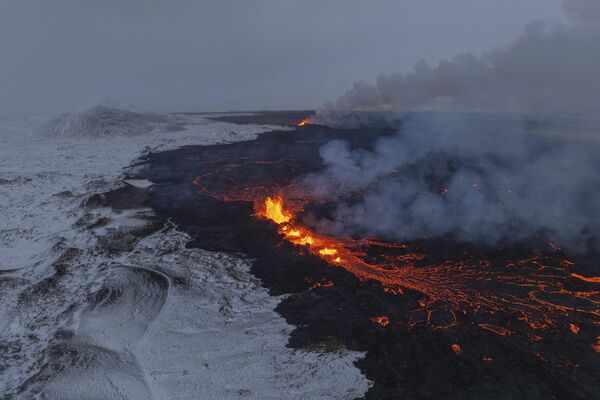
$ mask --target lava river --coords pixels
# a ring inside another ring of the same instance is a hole
[[[531,329],[529,336],[534,339],[540,339],[534,332],[538,330],[559,329],[567,327],[573,332],[579,329],[580,320],[600,318],[600,290],[582,288],[582,284],[597,283],[598,277],[587,277],[569,271],[574,263],[566,258],[555,255],[549,256],[535,255],[520,259],[508,260],[501,266],[493,265],[491,261],[465,254],[459,259],[448,260],[440,263],[427,263],[427,255],[406,244],[380,241],[374,238],[359,240],[322,235],[296,221],[296,216],[302,209],[297,199],[293,207],[288,207],[282,194],[253,199],[256,217],[269,220],[277,225],[278,232],[286,240],[321,258],[331,265],[345,269],[362,280],[373,280],[379,282],[385,292],[400,296],[408,288],[426,295],[409,323],[427,322],[435,329],[446,328],[458,323],[460,314],[472,313],[491,316],[501,313],[511,315]],[[481,322],[478,326],[502,336],[508,336],[515,333],[509,324],[502,326]],[[591,348],[598,350],[596,343],[591,343]]]

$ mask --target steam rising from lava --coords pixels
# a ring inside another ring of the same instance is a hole
[[[398,134],[378,140],[371,151],[352,149],[345,141],[334,141],[324,146],[320,152],[326,168],[324,173],[308,177],[305,183],[313,187],[317,197],[345,196],[355,192],[365,193],[360,202],[348,201],[339,205],[330,219],[310,217],[305,221],[324,233],[339,235],[375,235],[400,240],[452,235],[461,240],[491,243],[517,241],[541,233],[562,245],[579,250],[600,249],[600,156],[597,148],[576,140],[568,141],[533,139],[540,130],[553,131],[554,136],[575,136],[573,131],[586,130],[597,143],[600,129],[594,119],[600,115],[600,3],[596,0],[563,0],[563,6],[571,20],[568,25],[549,26],[542,23],[533,24],[511,45],[480,56],[462,54],[432,67],[421,61],[410,74],[380,75],[375,85],[358,82],[334,103],[328,102],[317,113],[314,122],[334,126],[373,125],[373,119],[384,119],[385,126],[403,124]],[[571,120],[548,120],[541,124],[520,116],[500,119],[490,114],[469,115],[396,113],[424,110],[512,111],[527,114],[587,117],[586,122]],[[386,109],[392,113],[362,112]]]
[[[527,127],[520,120],[476,117],[457,114],[440,114],[422,113],[407,117],[398,133],[377,140],[371,150],[352,149],[348,142],[337,140],[325,145],[319,150],[325,166],[324,172],[307,176],[304,183],[313,189],[315,198],[348,198],[350,194],[360,193],[360,202],[353,199],[338,202],[331,217],[319,218],[310,215],[303,221],[323,233],[336,235],[373,236],[402,241],[451,235],[460,240],[492,244],[523,240],[540,234],[561,245],[582,251],[600,247],[600,156],[597,144],[544,138],[534,133],[537,126]]]
[[[332,235],[308,225],[303,218],[314,207],[326,207],[331,195],[338,195],[337,203],[349,199],[366,199],[353,205],[361,205],[387,188],[400,188],[421,182],[415,197],[437,196],[440,203],[449,202],[445,207],[461,205],[460,201],[471,198],[467,190],[477,193],[473,198],[486,201],[498,191],[505,190],[507,196],[528,190],[517,185],[511,188],[493,179],[501,176],[483,176],[493,170],[486,163],[514,174],[514,165],[505,161],[510,155],[530,169],[531,145],[523,135],[517,135],[513,143],[528,147],[520,151],[501,147],[508,137],[490,136],[487,141],[466,141],[472,148],[460,144],[456,151],[455,132],[447,132],[431,123],[438,122],[441,127],[458,127],[461,120],[466,132],[482,138],[479,121],[470,127],[468,121],[451,115],[439,120],[430,117],[420,121],[421,114],[404,125],[404,129],[394,136],[382,139],[373,146],[373,151],[352,150],[343,142],[332,142],[320,152],[335,154],[334,160],[348,160],[334,173],[347,174],[333,176],[331,164],[326,174],[311,177],[315,183],[322,183],[327,190],[323,193],[311,193],[297,180],[302,170],[295,170],[299,160],[277,158],[268,160],[254,159],[251,152],[240,155],[243,163],[227,157],[205,160],[194,182],[201,197],[208,196],[220,202],[240,202],[242,212],[249,212],[247,202],[253,202],[255,220],[271,220],[273,224],[260,223],[260,229],[277,229],[272,244],[278,249],[284,240],[296,246],[282,246],[283,251],[293,251],[302,256],[317,257],[333,267],[343,269],[364,282],[377,282],[388,297],[408,294],[406,314],[400,319],[394,312],[370,314],[371,322],[386,330],[401,325],[409,328],[427,325],[436,330],[453,328],[464,323],[503,337],[524,337],[538,343],[541,331],[561,331],[583,337],[586,350],[590,350],[590,331],[597,336],[591,322],[600,315],[597,285],[598,278],[586,266],[575,268],[576,262],[553,250],[539,253],[519,246],[517,251],[480,251],[475,247],[458,245],[450,241],[428,241],[409,243],[386,241],[379,237],[358,239],[341,235]],[[431,229],[431,226],[413,226],[400,219],[403,205],[383,204],[376,221],[382,226],[410,225],[403,229]],[[434,217],[452,218],[455,228],[472,225],[474,229],[486,222],[475,218],[461,223],[460,209],[453,210],[457,215],[443,216],[444,208],[424,210]],[[305,281],[314,288],[337,286],[336,280],[319,274],[311,275],[314,258],[304,276]],[[448,184],[439,191],[429,190],[449,180],[469,182],[465,187]],[[323,128],[298,129],[296,136],[322,134]],[[402,154],[403,167],[391,170],[398,158]],[[472,181],[466,173],[481,174],[481,181]],[[504,133],[507,124],[505,120],[498,129]],[[499,122],[495,121],[485,126],[497,128]],[[351,201],[347,200],[343,207],[352,207]],[[550,154],[544,147],[538,154]],[[326,202],[319,201],[318,195],[325,196]],[[482,156],[474,161],[473,153]],[[466,190],[453,195],[460,187]],[[489,356],[484,362],[494,362]],[[284,174],[273,173],[273,168]]]

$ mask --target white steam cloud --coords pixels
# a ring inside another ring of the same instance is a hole
[[[418,110],[457,110],[514,112],[547,115],[600,116],[600,21],[600,0],[564,0],[563,5],[571,20],[569,25],[552,25],[541,22],[532,23],[511,45],[481,55],[461,54],[432,66],[425,62],[418,63],[411,72],[379,76],[374,84],[360,81],[334,102],[326,102],[317,114],[317,121],[332,123],[340,112],[375,110],[413,111]]]
[[[397,133],[377,140],[371,150],[355,149],[346,141],[333,141],[320,148],[326,171],[306,178],[316,197],[338,198],[337,206],[329,218],[321,219],[309,214],[305,221],[330,234],[364,236],[373,235],[399,240],[410,240],[446,236],[470,242],[493,244],[520,241],[536,236],[548,238],[562,246],[579,251],[600,250],[600,131],[594,120],[600,113],[600,0],[566,0],[562,3],[570,21],[568,25],[531,24],[520,37],[509,46],[479,56],[463,54],[433,66],[420,62],[411,73],[379,76],[375,84],[358,82],[335,102],[326,103],[317,113],[316,122],[331,125],[373,125],[373,117],[389,116],[401,127]],[[567,134],[582,128],[572,119],[544,118],[526,119],[522,115],[587,117],[588,142]],[[425,110],[509,112],[513,114],[419,112]],[[361,111],[408,111],[404,114],[362,113]],[[349,193],[363,192],[361,201],[347,200]],[[548,131],[567,133],[560,138],[549,138]]]
[[[547,238],[561,246],[580,251],[600,249],[600,147],[598,143],[550,138],[539,135],[534,131],[548,129],[544,124],[554,125],[557,121],[525,124],[521,119],[505,119],[453,113],[419,113],[406,117],[400,130],[396,134],[376,140],[372,150],[354,149],[345,141],[331,141],[320,149],[326,167],[323,174],[306,176],[306,183],[313,188],[315,197],[338,198],[338,204],[330,219],[318,219],[310,215],[306,221],[321,231],[336,235],[375,236],[399,240],[415,240],[434,237],[449,236],[462,241],[491,244],[517,242],[537,236]],[[360,201],[340,200],[357,191],[365,193]]]

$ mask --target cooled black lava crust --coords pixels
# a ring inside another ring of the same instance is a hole
[[[592,335],[589,330],[579,335],[555,334],[539,342],[516,338],[507,338],[476,327],[469,315],[463,316],[459,325],[448,329],[434,329],[426,324],[410,328],[405,324],[394,322],[407,320],[408,313],[417,308],[423,294],[408,289],[400,297],[386,293],[378,282],[362,282],[341,268],[332,267],[319,258],[283,240],[274,224],[254,218],[252,202],[222,202],[199,192],[193,178],[228,164],[238,164],[249,160],[278,161],[274,164],[250,164],[206,181],[217,191],[224,191],[240,182],[263,184],[284,184],[299,176],[322,168],[318,148],[332,139],[342,138],[350,141],[353,146],[368,148],[375,138],[391,133],[385,130],[336,130],[318,126],[305,126],[294,131],[265,133],[253,141],[211,146],[190,146],[177,150],[150,154],[135,177],[149,179],[156,183],[150,194],[149,204],[162,215],[169,218],[193,238],[189,246],[215,251],[242,253],[252,261],[252,271],[272,295],[291,294],[277,306],[277,312],[296,327],[289,340],[289,346],[295,348],[317,348],[321,351],[331,351],[340,347],[367,352],[356,364],[374,384],[366,395],[367,399],[579,399],[600,398],[600,355],[591,351]],[[463,251],[480,252],[493,259],[507,259],[527,253],[526,248],[513,248],[502,251],[473,248],[439,241],[418,244],[437,257],[451,259]],[[560,367],[536,357],[536,353],[553,354],[577,365]],[[282,121],[286,115],[243,117],[240,122]],[[372,323],[370,317],[386,315],[392,323],[385,327]],[[451,349],[459,342],[465,354],[458,355]],[[293,114],[287,117],[291,124],[303,115]],[[333,286],[314,287],[316,283],[332,282]],[[592,263],[582,259],[583,268]],[[493,358],[492,362],[482,362],[487,357]]]

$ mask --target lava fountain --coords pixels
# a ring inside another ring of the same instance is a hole
[[[311,122],[312,122],[310,118],[305,118],[297,123],[297,126],[300,127],[302,127],[311,124]]]

